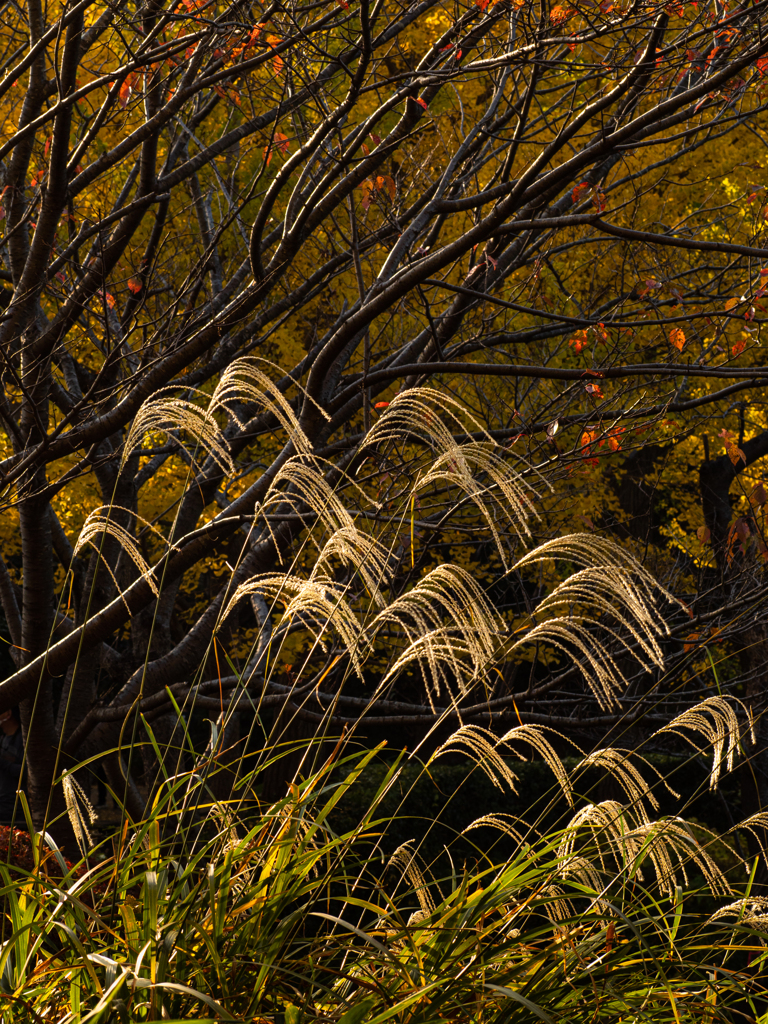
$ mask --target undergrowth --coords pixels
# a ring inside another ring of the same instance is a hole
[[[768,920],[763,901],[751,891],[756,863],[731,878],[707,867],[711,907],[695,911],[697,892],[684,883],[685,869],[707,857],[706,841],[697,840],[676,818],[664,818],[640,837],[627,818],[582,827],[594,805],[584,804],[565,828],[539,836],[529,830],[514,854],[496,865],[481,857],[434,878],[411,843],[392,851],[381,811],[404,766],[397,760],[377,775],[378,783],[356,825],[338,834],[330,824],[379,752],[374,750],[329,762],[274,803],[211,800],[204,775],[192,771],[164,781],[145,821],[133,831],[127,826],[71,866],[49,838],[29,825],[28,849],[0,866],[5,920],[0,968],[3,1021],[87,1022],[214,1021],[354,1024],[534,1021],[742,1021],[759,1019],[765,1012],[763,931]],[[500,814],[495,826],[515,831]]]

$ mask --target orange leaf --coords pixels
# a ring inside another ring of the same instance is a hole
[[[700,639],[702,635],[700,631],[695,631],[687,636],[683,648],[685,653],[689,652],[693,647],[696,641]]]
[[[575,336],[568,341],[569,346],[573,347],[576,354],[580,354],[588,345],[587,332],[585,328],[576,332]]]
[[[738,305],[740,300],[737,298],[732,297],[727,300],[724,307],[726,311],[729,311]]]
[[[561,25],[568,21],[568,20],[574,12],[572,9],[557,5],[550,10],[550,23],[555,26]]]
[[[740,458],[746,466],[747,461],[744,453],[739,447],[728,430],[724,428],[719,432],[719,436],[723,439],[725,451],[733,465],[736,466]]]
[[[143,285],[140,279],[136,278],[131,278],[128,282],[128,287],[132,294],[137,295],[142,289]]]
[[[592,396],[598,398],[603,398],[604,396],[603,392],[599,385],[589,383],[585,385],[585,390]]]
[[[743,460],[744,464],[747,465],[747,460],[744,452],[737,445],[733,444],[727,448],[727,453],[731,461],[734,466],[738,463],[739,459]]]
[[[112,294],[106,291],[103,293],[105,301],[107,305],[111,309],[115,309],[115,300]]]
[[[289,150],[290,143],[287,137],[283,134],[279,132],[275,132],[273,138],[274,147],[271,144],[264,148],[263,154],[266,164],[269,165],[272,157],[273,148],[277,149],[282,156],[285,156]]]
[[[396,186],[394,180],[389,176],[380,176],[376,178],[376,188],[380,191],[386,191],[389,195],[391,200],[394,201],[396,193]]]
[[[282,72],[284,66],[284,62],[280,54],[276,54],[273,60],[273,67],[276,75]],[[266,36],[266,43],[273,49],[282,42],[282,38],[270,34]]]
[[[387,401],[376,402],[374,408],[377,409],[385,409],[391,404]]]
[[[671,345],[679,351],[682,351],[686,343],[686,337],[684,331],[680,328],[674,328],[670,330],[669,339]]]
[[[734,357],[738,357],[745,349],[747,345],[747,340],[743,338],[733,344],[732,349],[732,353]]]
[[[378,176],[375,180],[369,179],[364,180],[359,187],[363,193],[361,204],[365,210],[369,209],[372,200],[375,195],[382,195],[387,194],[391,200],[394,200],[396,193],[396,185],[393,179],[389,176]]]
[[[608,444],[612,451],[617,451],[621,450],[620,439],[626,428],[618,427],[611,431],[608,437]]]
[[[609,337],[606,329],[604,323],[599,323],[596,327],[592,328],[594,332],[597,339],[604,344],[607,344]]]
[[[417,96],[416,101],[426,112],[428,110],[428,106],[426,102],[423,98]]]
[[[591,186],[588,182],[582,182],[573,189],[571,194],[573,203],[575,204],[579,202],[585,193],[590,192]]]

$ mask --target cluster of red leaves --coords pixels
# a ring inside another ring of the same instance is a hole
[[[3,824],[0,828],[0,864],[30,873],[34,871],[34,856],[31,840],[27,831]],[[58,860],[49,851],[45,850],[41,862],[41,869],[47,875],[61,876],[61,870]],[[82,874],[82,868],[75,869],[73,864],[65,858],[66,869],[70,872],[74,870],[76,875]]]
[[[588,465],[598,465],[597,451],[606,444],[614,453],[622,449],[621,440],[626,428],[616,427],[604,432],[600,426],[590,426],[583,430],[580,440],[580,444],[582,452],[581,459]]]
[[[10,826],[0,826],[0,863],[31,872],[34,867],[34,861],[31,841],[28,833]]]
[[[576,330],[574,337],[569,340],[568,345],[573,347],[576,354],[580,354],[587,346],[589,342],[588,336],[590,331],[594,333],[596,343],[607,344],[609,339],[608,333],[603,322],[585,329]]]
[[[768,547],[760,534],[753,531],[753,525],[751,519],[744,517],[738,517],[729,529],[726,541],[726,561],[730,565],[738,553],[745,558],[750,550],[764,562],[768,560]]]

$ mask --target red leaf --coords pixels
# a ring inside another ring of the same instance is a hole
[[[747,345],[747,340],[743,338],[733,344],[732,349],[732,353],[734,357],[738,357],[745,349]]]
[[[365,179],[359,186],[359,187],[363,194],[361,201],[362,208],[367,211],[369,209],[371,201],[371,194],[374,189],[373,182],[369,179]]]
[[[387,401],[376,402],[374,408],[377,409],[386,409],[391,403]]]
[[[752,490],[749,495],[749,500],[752,505],[758,507],[762,507],[768,503],[768,492],[767,492],[763,481],[759,481]]]
[[[416,97],[416,102],[426,111],[428,110],[428,106],[426,102],[423,98],[419,97],[417,99]]]
[[[124,109],[126,107],[132,91],[134,76],[130,73],[120,86],[118,97],[120,107]]]
[[[587,393],[594,397],[599,398],[603,398],[604,396],[603,392],[599,385],[589,383],[585,385],[585,389]]]
[[[582,182],[573,189],[571,194],[573,203],[575,204],[579,202],[585,193],[589,192],[592,186],[587,182]]]
[[[137,295],[142,289],[143,285],[140,279],[136,278],[131,278],[128,282],[128,287],[132,294]]]

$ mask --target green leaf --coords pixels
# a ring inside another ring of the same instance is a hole
[[[368,996],[359,1003],[347,1010],[340,1019],[339,1024],[361,1024],[371,1012],[376,1003],[375,997]],[[289,1020],[286,1011],[286,1024],[295,1024]]]

